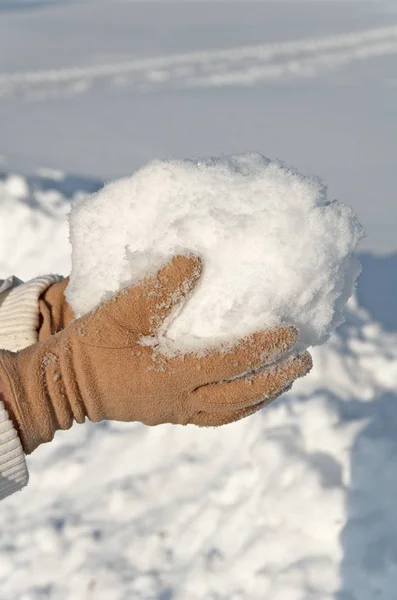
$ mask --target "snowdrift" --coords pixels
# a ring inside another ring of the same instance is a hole
[[[137,424],[108,424],[76,426],[30,457],[31,482],[27,490],[2,502],[0,514],[0,587],[2,600],[71,600],[127,600],[231,600],[324,600],[353,598],[390,600],[394,595],[397,573],[397,526],[395,517],[397,434],[397,312],[390,299],[397,296],[397,255],[382,257],[366,254],[359,256],[364,268],[356,297],[348,304],[347,321],[325,346],[314,349],[314,371],[268,409],[244,421],[213,431],[165,426],[151,429]],[[66,274],[70,268],[66,218],[71,199],[99,188],[99,182],[48,172],[29,178],[4,173],[0,178],[0,278],[13,273],[24,279],[50,270]]]

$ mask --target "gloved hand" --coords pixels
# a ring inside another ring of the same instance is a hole
[[[92,420],[140,421],[148,425],[166,423],[217,426],[237,420],[254,412],[284,391],[297,378],[306,374],[311,369],[311,359],[308,353],[278,360],[296,344],[297,332],[296,327],[282,326],[250,335],[231,348],[220,347],[200,357],[192,353],[170,356],[162,352],[159,342],[164,321],[189,294],[200,277],[201,263],[199,259],[178,256],[156,274],[125,290],[82,318],[75,321],[62,331],[17,353],[0,351],[0,375],[6,407],[18,430],[25,452],[30,453],[39,445],[52,439],[56,430],[70,428],[74,420],[80,423],[87,417]],[[245,378],[235,378],[264,366],[269,365]]]
[[[64,293],[69,281],[69,277],[61,281],[50,285],[41,295],[39,299],[39,313],[40,319],[38,333],[38,340],[42,341],[60,331],[69,325],[74,318],[74,314],[65,297]]]

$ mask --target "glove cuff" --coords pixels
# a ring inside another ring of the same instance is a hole
[[[41,444],[52,440],[55,432],[58,428],[57,417],[52,406],[51,392],[53,387],[59,387],[54,376],[50,376],[50,381],[47,380],[47,371],[53,361],[57,361],[53,350],[56,345],[55,336],[45,342],[34,344],[16,353],[0,349],[0,379],[3,396],[2,400],[14,425],[18,432],[25,454],[29,454]]]
[[[69,277],[50,285],[42,294],[39,299],[40,325],[38,333],[38,341],[44,341],[49,337],[61,331],[71,323],[74,317],[73,312],[66,300],[64,293],[69,281]]]

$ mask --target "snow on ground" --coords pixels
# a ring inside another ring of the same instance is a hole
[[[349,305],[347,322],[324,348],[314,349],[315,370],[267,410],[240,423],[211,431],[172,427],[146,428],[138,424],[78,425],[30,457],[31,483],[25,491],[3,502],[0,513],[0,600],[375,600],[394,600],[397,581],[396,469],[397,391],[397,218],[395,152],[397,136],[396,3],[381,2],[295,2],[166,4],[90,2],[0,13],[0,126],[1,130],[0,201],[0,277],[14,273],[22,278],[50,271],[68,273],[70,262],[65,216],[74,197],[97,190],[103,180],[129,173],[152,157],[207,155],[258,150],[325,178],[330,195],[352,204],[369,232],[360,257],[364,267],[355,299]],[[119,65],[128,65],[121,78]]]
[[[390,303],[397,290],[397,254],[385,258],[362,253],[364,269],[356,299],[350,301],[346,323],[325,347],[314,349],[314,372],[263,413],[219,430],[172,427],[145,428],[139,424],[108,424],[79,426],[56,436],[55,442],[39,449],[29,460],[32,481],[25,491],[3,502],[0,517],[0,586],[2,600],[77,599],[205,600],[248,599],[257,600],[392,599],[397,579],[397,530],[395,512],[397,439],[397,314]],[[25,277],[52,269],[56,263],[65,274],[70,264],[65,218],[71,199],[98,188],[98,181],[80,180],[47,170],[29,178],[8,174],[0,178],[0,221],[7,224],[9,239],[22,231],[17,257],[2,249],[1,270]]]
[[[68,239],[68,225],[66,217],[69,212],[71,201],[77,200],[84,195],[97,191],[101,184],[95,180],[66,176],[62,172],[49,169],[41,169],[37,174],[27,178],[17,174],[2,172],[0,167],[1,234],[0,239],[0,278],[5,278],[4,273],[18,273],[21,279],[26,279],[37,274],[44,274],[48,272],[69,273],[71,268],[70,249]]]

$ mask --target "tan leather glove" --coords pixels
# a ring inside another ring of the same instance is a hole
[[[38,337],[39,341],[42,341],[62,330],[70,324],[74,317],[73,311],[67,302],[64,293],[69,281],[69,277],[61,281],[50,285],[41,295],[39,301],[39,312],[40,318],[39,322]]]
[[[311,369],[311,359],[308,353],[284,359],[245,378],[235,378],[274,361],[294,346],[297,336],[296,328],[285,326],[255,333],[229,349],[220,347],[201,357],[194,354],[167,356],[159,348],[160,330],[165,320],[191,291],[200,277],[201,263],[199,259],[179,256],[154,275],[123,291],[91,313],[75,321],[61,332],[17,353],[0,351],[0,374],[6,406],[19,431],[25,452],[30,453],[40,444],[52,439],[57,429],[68,429],[75,420],[80,423],[87,417],[94,422],[108,419],[120,421],[140,421],[148,425],[167,423],[215,426],[237,420],[255,411],[288,388],[296,378],[304,375]],[[146,335],[146,344],[141,343]]]

